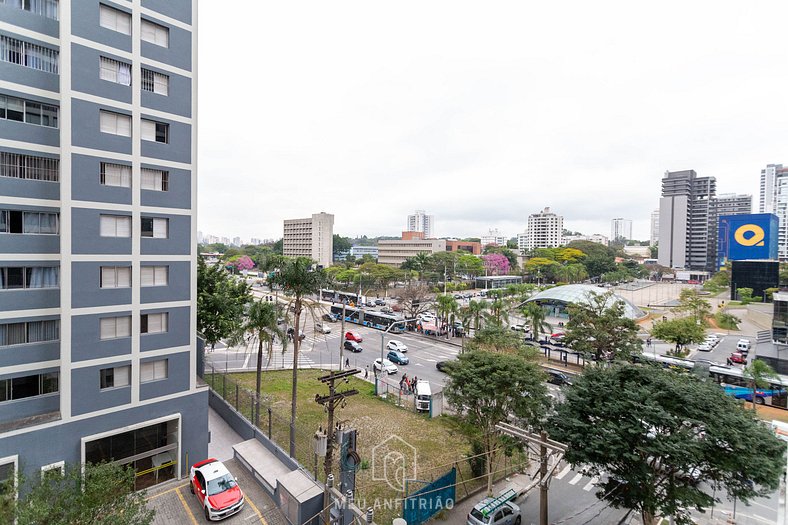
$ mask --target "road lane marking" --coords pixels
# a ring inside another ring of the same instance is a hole
[[[571,465],[566,465],[559,474],[555,476],[557,479],[561,479],[567,475],[570,471],[571,469]]]
[[[180,488],[184,487],[188,485],[188,483],[183,484],[158,493],[147,496],[146,499],[148,501],[152,500],[161,496],[172,492]]]
[[[578,474],[575,475],[569,482],[570,485],[576,485],[583,477],[583,475],[578,473]]]
[[[258,509],[254,504],[251,499],[247,496],[246,500],[251,507],[254,512],[256,513],[259,518],[259,521],[265,525],[269,525],[261,513]]]
[[[583,488],[584,491],[590,491],[596,484],[599,480],[599,477],[596,476],[592,478],[591,479]]]
[[[242,368],[247,368],[251,357],[251,353],[248,353],[246,357],[242,366]]]
[[[198,525],[197,521],[194,515],[191,510],[188,506],[184,498],[179,489],[180,487],[176,489],[176,493],[178,496],[182,504],[183,508],[184,508],[191,519],[193,525]]]

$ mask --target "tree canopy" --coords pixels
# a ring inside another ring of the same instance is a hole
[[[569,320],[566,325],[566,344],[576,351],[586,355],[592,356],[596,359],[623,359],[627,360],[634,354],[639,353],[642,349],[642,342],[638,335],[638,329],[633,320],[624,316],[624,303],[620,301],[610,301],[614,293],[608,292],[603,294],[589,294],[588,303],[572,303],[568,305]]]
[[[785,444],[777,438],[734,398],[726,395],[717,384],[654,366],[620,363],[605,367],[591,367],[575,379],[573,386],[566,391],[566,401],[559,406],[551,419],[552,437],[568,445],[565,457],[572,465],[589,465],[591,474],[607,473],[597,494],[614,506],[633,509],[641,513],[644,523],[651,525],[657,515],[673,515],[679,524],[689,524],[688,509],[706,510],[713,502],[712,487],[725,488],[730,495],[745,501],[777,489],[785,464]]]
[[[702,326],[693,317],[682,317],[674,319],[666,320],[655,322],[650,333],[654,338],[673,343],[679,348],[689,344],[702,342],[705,337],[705,332]]]
[[[207,266],[200,256],[198,260],[197,285],[197,329],[204,337],[207,343],[212,347],[223,338],[229,337],[238,330],[242,322],[244,307],[251,298],[249,286],[242,281],[235,279],[220,265]]]

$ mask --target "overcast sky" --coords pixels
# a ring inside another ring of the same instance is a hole
[[[209,0],[199,4],[199,229],[207,234],[280,239],[283,219],[305,217],[322,210],[335,215],[335,234],[398,235],[415,208],[435,215],[437,236],[479,236],[494,226],[510,237],[524,230],[527,216],[547,206],[565,217],[565,228],[609,235],[611,217],[633,218],[635,238],[648,238],[650,212],[657,207],[664,170],[694,169],[702,176],[716,176],[718,192],[750,193],[757,213],[759,172],[767,163],[788,163],[788,47],[785,36],[788,1],[572,2],[353,1],[242,1],[231,10],[225,1]]]

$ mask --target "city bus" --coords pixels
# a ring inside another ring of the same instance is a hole
[[[344,306],[345,321],[381,330],[387,330],[392,333],[400,333],[404,331],[405,327],[405,323],[401,323],[391,326],[396,322],[404,320],[401,317],[376,311],[365,311],[359,308]],[[341,319],[343,312],[343,306],[334,304],[331,308],[331,313],[336,315]]]
[[[644,353],[638,355],[633,359],[637,362],[648,362],[661,365],[666,368],[683,371],[691,371],[697,367],[702,370],[700,367],[707,366],[709,377],[721,386],[727,394],[748,401],[752,401],[752,391],[749,385],[749,380],[745,377],[742,369],[737,367],[722,365],[709,365],[685,359]],[[756,389],[756,404],[767,404],[777,408],[788,409],[788,376],[778,375],[772,380],[767,388]]]
[[[351,305],[355,306],[359,305],[359,295],[352,292],[347,292],[324,289],[321,292],[321,300],[336,303]],[[367,299],[366,296],[360,296],[361,304],[365,303]]]

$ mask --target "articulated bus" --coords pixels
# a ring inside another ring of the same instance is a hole
[[[365,311],[358,308],[345,306],[345,321],[381,330],[386,330],[390,328],[389,332],[394,333],[400,333],[404,331],[405,327],[405,323],[400,323],[391,327],[393,323],[404,320],[400,317],[375,311]],[[343,307],[338,305],[333,305],[331,308],[331,313],[336,315],[341,319],[343,312]]]
[[[343,303],[355,306],[359,304],[359,295],[352,292],[347,292],[324,289],[321,292],[321,300],[325,301],[329,301],[333,303]],[[366,296],[361,295],[360,298],[362,304],[367,300]]]
[[[744,376],[742,369],[731,366],[717,365],[709,365],[685,359],[643,353],[636,356],[635,361],[645,361],[662,365],[666,368],[689,371],[696,367],[708,366],[709,377],[722,386],[727,394],[748,401],[752,401],[752,391],[749,387],[749,381]],[[768,388],[756,389],[756,404],[767,404],[777,408],[788,409],[788,376],[778,375],[775,379],[771,380]]]

